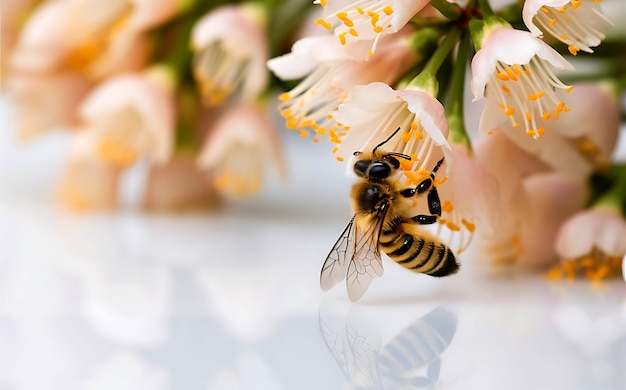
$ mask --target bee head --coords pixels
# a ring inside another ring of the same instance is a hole
[[[380,180],[388,178],[392,172],[392,166],[388,162],[381,160],[374,161],[368,160],[358,160],[354,166],[354,170],[357,176],[372,180]]]

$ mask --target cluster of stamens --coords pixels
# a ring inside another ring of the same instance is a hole
[[[504,115],[510,118],[512,126],[516,128],[520,126],[520,122],[524,123],[526,134],[534,138],[541,136],[546,130],[538,124],[540,119],[544,121],[551,119],[558,120],[561,113],[571,110],[557,96],[555,90],[560,89],[570,92],[573,88],[564,84],[558,79],[545,61],[533,57],[527,65],[508,65],[498,62],[496,70],[492,76],[492,82],[488,84],[488,94],[495,94],[499,102],[498,106],[503,110]]]
[[[548,271],[547,276],[550,280],[567,279],[572,280],[578,277],[585,277],[595,282],[612,277],[622,277],[622,257],[609,255],[594,247],[589,255],[573,259],[566,259],[559,264]]]
[[[247,69],[249,65],[250,59],[246,57],[239,57],[224,49],[222,42],[218,40],[211,43],[197,53],[194,59],[194,75],[198,83],[201,95],[205,104],[209,106],[215,106],[219,105],[235,92],[241,88],[247,76]]]
[[[334,31],[341,44],[345,45],[349,39],[374,39],[373,45],[369,52],[370,57],[374,53],[380,34],[391,27],[391,23],[394,12],[392,6],[385,1],[369,0],[358,0],[331,15],[324,18],[318,19],[315,23],[330,31],[335,26]],[[326,8],[326,0],[319,0],[315,2]]]
[[[572,0],[567,4],[559,9],[546,6],[541,7],[534,20],[539,27],[567,45],[569,51],[572,55],[576,55],[579,50],[591,53],[594,51],[589,46],[597,46],[605,37],[603,30],[612,24],[601,12],[601,11],[595,8],[587,7],[584,0]],[[599,4],[602,0],[588,0]],[[595,23],[590,22],[595,19]]]
[[[236,142],[229,146],[229,150],[217,166],[214,167],[214,174],[213,183],[216,189],[223,193],[227,193],[239,197],[249,195],[258,192],[262,186],[263,178],[263,170],[262,165],[263,158],[256,145]]]

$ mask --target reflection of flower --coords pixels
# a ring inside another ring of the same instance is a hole
[[[394,389],[412,388],[416,385],[434,387],[438,381],[442,354],[453,340],[457,326],[457,318],[452,312],[440,307],[436,308],[412,323],[381,347],[380,336],[375,331],[367,330],[372,324],[357,321],[351,311],[346,318],[345,307],[341,310],[326,303],[321,306],[319,316],[320,330],[326,344],[342,370],[350,385],[361,388]]]

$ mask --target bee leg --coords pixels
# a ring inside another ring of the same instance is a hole
[[[411,219],[421,225],[433,224],[437,221],[438,217],[434,215],[417,215],[411,218]]]
[[[441,208],[441,204],[437,189],[435,186],[432,186],[427,196],[428,206],[430,213],[437,216],[441,216],[442,211]]]
[[[433,174],[437,172],[440,167],[443,163],[445,158],[443,158],[439,160],[435,166],[432,171]]]

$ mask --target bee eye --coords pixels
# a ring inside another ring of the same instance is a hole
[[[355,173],[360,176],[365,176],[368,168],[370,165],[371,161],[367,160],[360,160],[355,163],[354,168]]]
[[[398,159],[392,156],[388,156],[384,159],[387,161],[392,165],[394,169],[398,169],[400,167],[400,163],[399,163]]]
[[[391,173],[391,169],[389,165],[388,165],[384,163],[379,162],[375,163],[372,163],[369,170],[369,176],[374,178],[381,179],[387,178]]]
[[[353,156],[355,156],[355,157],[360,155],[363,153],[360,151],[355,151],[354,153],[353,151]]]

